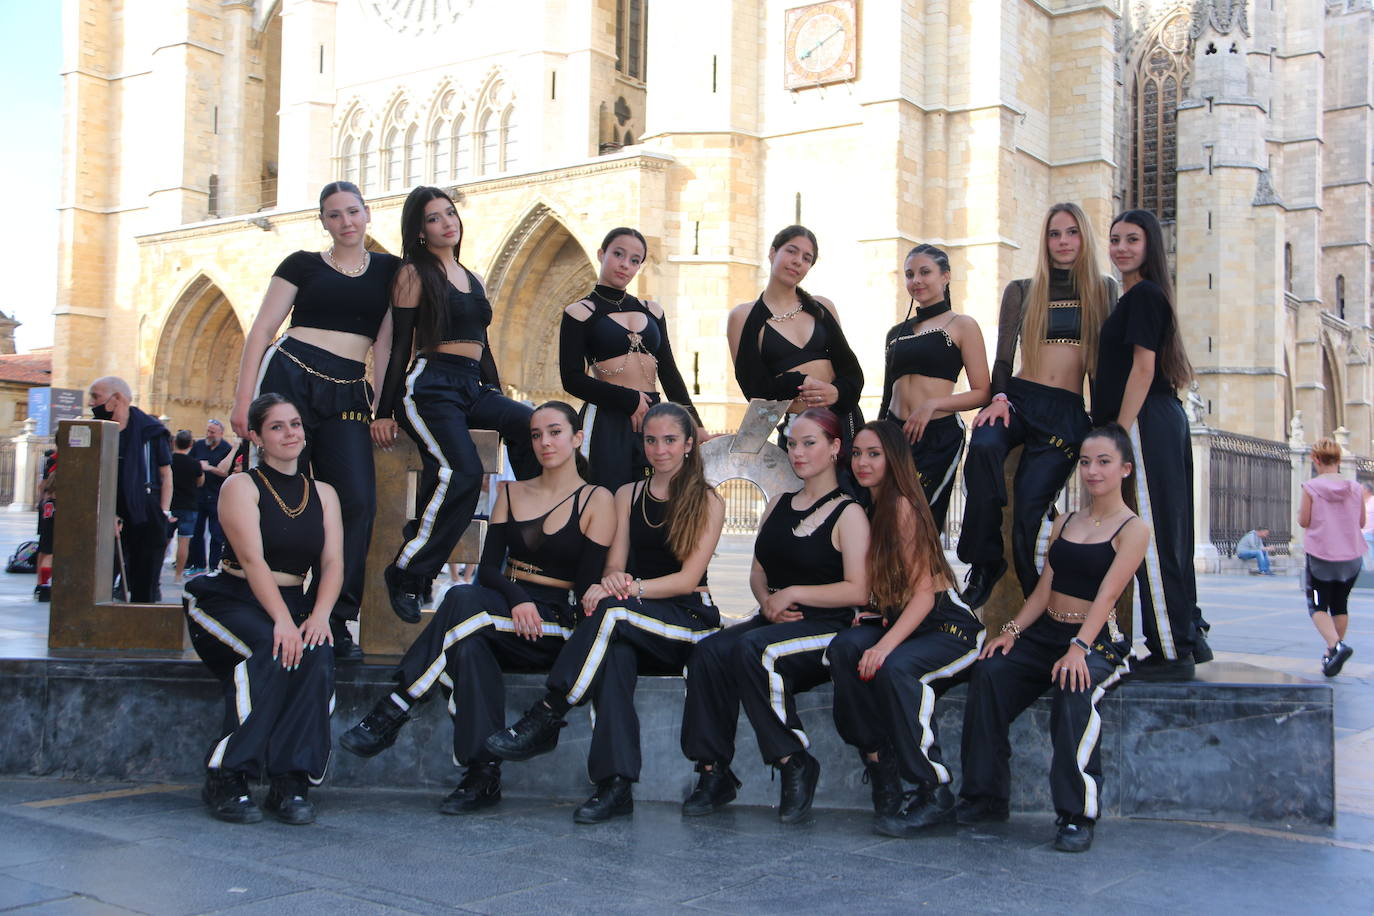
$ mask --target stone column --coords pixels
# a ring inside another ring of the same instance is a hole
[[[11,512],[26,512],[34,508],[34,485],[35,469],[31,459],[33,452],[31,445],[36,438],[36,418],[28,417],[23,422],[24,432],[12,439],[15,451],[13,486],[13,496],[7,510]]]
[[[1311,447],[1301,443],[1296,444],[1290,439],[1290,453],[1292,465],[1291,506],[1292,513],[1290,554],[1295,564],[1302,564],[1305,560],[1305,551],[1304,547],[1305,533],[1297,523],[1298,514],[1302,497],[1302,483],[1311,478]]]
[[[333,139],[335,16],[336,4],[331,0],[285,0],[282,7],[281,85],[278,158],[279,164],[278,205],[280,209],[313,208],[320,187],[334,178]]]
[[[1210,449],[1213,430],[1201,423],[1189,423],[1193,465],[1193,478],[1192,482],[1194,497],[1193,521],[1195,545],[1193,561],[1196,573],[1216,573],[1220,571],[1220,553],[1211,541],[1210,512]]]

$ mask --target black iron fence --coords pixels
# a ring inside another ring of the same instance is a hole
[[[0,506],[7,506],[14,500],[14,495],[16,448],[14,441],[10,439],[0,440]]]
[[[725,503],[724,534],[752,535],[757,533],[760,520],[767,503],[763,493],[759,488],[749,481],[741,479],[731,479],[723,482],[716,488]]]
[[[1293,515],[1291,498],[1292,478],[1291,451],[1286,443],[1218,431],[1212,434],[1210,472],[1210,541],[1223,556],[1234,556],[1237,541],[1250,530],[1263,526],[1270,530],[1269,542],[1277,554],[1287,554]]]

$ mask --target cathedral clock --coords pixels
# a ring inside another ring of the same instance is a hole
[[[465,12],[474,5],[475,0],[361,0],[364,9],[378,18],[397,33],[409,35],[433,34],[455,24]]]
[[[785,65],[784,87],[793,90],[856,79],[858,65],[857,0],[830,0],[786,10],[784,59]]]

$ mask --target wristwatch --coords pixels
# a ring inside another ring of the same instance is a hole
[[[1086,654],[1090,654],[1092,650],[1091,645],[1076,635],[1071,641],[1071,644],[1078,647]]]

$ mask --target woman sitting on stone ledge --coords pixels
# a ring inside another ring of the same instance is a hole
[[[478,584],[451,587],[430,623],[406,652],[397,670],[398,690],[378,700],[370,713],[339,739],[344,748],[363,757],[373,757],[394,744],[415,703],[428,700],[438,687],[447,698],[453,725],[453,758],[467,772],[439,809],[446,814],[467,814],[496,804],[501,799],[500,760],[485,749],[482,742],[505,724],[502,670],[548,670],[583,615],[578,612],[579,600],[601,579],[608,546],[615,532],[614,502],[608,490],[585,483],[585,461],[578,452],[583,437],[576,412],[566,403],[552,400],[535,409],[531,417],[531,438],[543,472],[531,480],[503,482],[493,511],[478,570]]]
[[[269,811],[288,824],[308,824],[316,817],[307,788],[322,781],[330,755],[330,717],[335,689],[330,616],[341,585],[343,530],[338,499],[331,485],[311,480],[297,465],[306,440],[299,410],[283,396],[269,393],[251,402],[246,421],[252,443],[260,450],[260,462],[250,472],[229,477],[222,488],[218,510],[227,541],[219,570],[191,579],[186,586],[185,608],[193,647],[223,685],[225,708],[223,734],[207,755],[207,776],[202,796],[214,817],[234,823],[257,823],[263,816],[251,797],[249,782],[268,776],[272,785],[265,802]],[[320,579],[309,598],[302,589],[305,573],[316,568]]]

